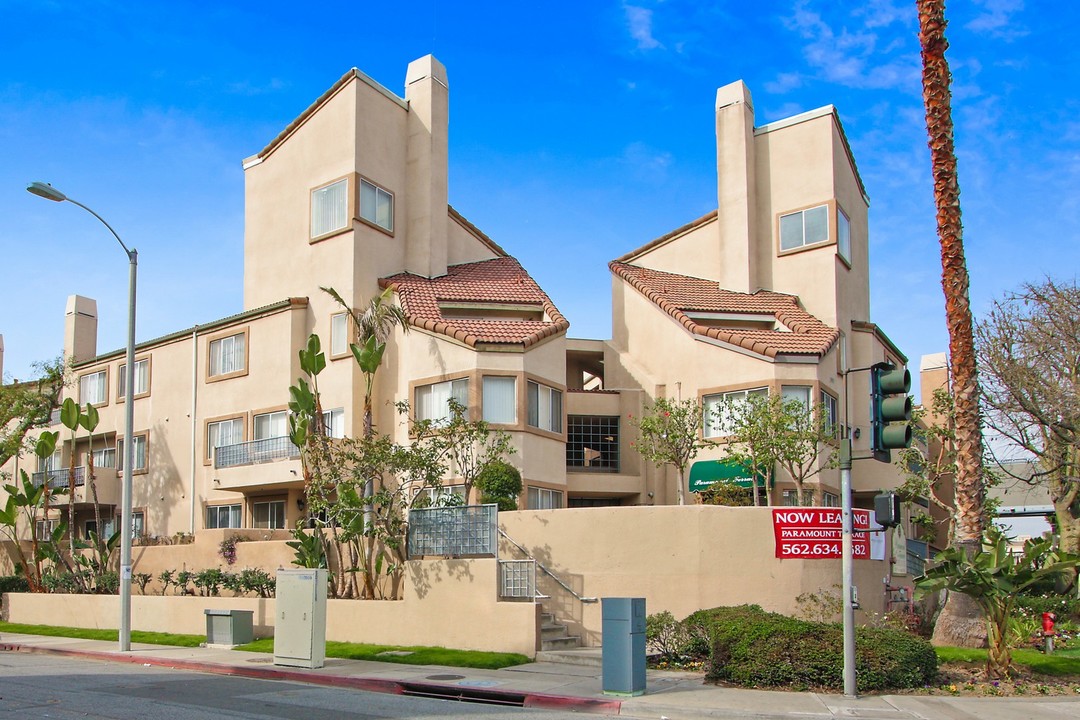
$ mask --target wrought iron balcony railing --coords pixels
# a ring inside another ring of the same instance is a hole
[[[32,481],[35,486],[39,487],[45,483],[47,477],[48,487],[52,489],[69,487],[69,468],[63,468],[61,469],[35,472],[32,476]],[[86,466],[78,466],[74,468],[74,486],[79,487],[85,485],[86,470]]]
[[[300,454],[299,448],[286,436],[250,441],[236,444],[217,447],[214,451],[214,468],[223,468],[254,464],[285,458],[298,458]]]

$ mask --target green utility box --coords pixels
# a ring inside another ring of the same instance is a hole
[[[604,694],[626,696],[644,695],[646,688],[646,603],[644,598],[602,598],[602,686]]]
[[[219,646],[230,647],[246,644],[253,641],[253,611],[241,610],[225,610],[205,609],[204,613],[206,618],[206,634],[208,646]]]

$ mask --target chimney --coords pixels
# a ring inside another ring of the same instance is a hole
[[[750,91],[740,79],[717,90],[715,110],[716,114],[718,201],[719,262],[718,277],[721,287],[735,291],[749,293],[758,289],[758,280],[754,217],[756,208],[754,134],[754,112]]]
[[[78,362],[88,360],[96,356],[97,330],[97,306],[95,300],[77,295],[68,296],[65,317],[64,356],[66,361]]]
[[[445,67],[430,54],[410,63],[407,70],[405,96],[409,106],[407,125],[406,207],[407,211],[406,250],[406,270],[428,278],[445,275],[447,271],[448,199],[448,83]]]

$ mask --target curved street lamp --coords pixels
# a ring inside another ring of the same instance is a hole
[[[70,202],[84,209],[98,219],[114,236],[129,258],[129,281],[128,330],[125,376],[126,393],[121,522],[120,600],[119,651],[125,652],[130,650],[131,593],[132,501],[134,373],[136,299],[137,251],[126,246],[112,227],[92,209],[73,199],[46,183],[32,182],[26,188],[30,193],[55,202]]]

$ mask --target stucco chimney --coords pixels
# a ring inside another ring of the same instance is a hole
[[[716,97],[716,121],[718,196],[719,265],[717,277],[721,287],[740,292],[753,292],[758,289],[757,255],[755,248],[755,224],[754,219],[756,200],[754,162],[754,111],[749,88],[740,80],[718,89]]]
[[[95,300],[77,295],[68,296],[65,317],[64,356],[66,360],[79,362],[90,359],[96,356],[97,331],[97,306]]]
[[[430,54],[410,63],[407,70],[405,96],[409,104],[406,179],[407,198],[406,270],[425,277],[438,277],[447,273],[448,200],[448,81],[445,67]]]

